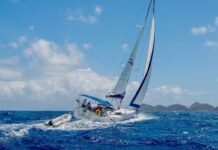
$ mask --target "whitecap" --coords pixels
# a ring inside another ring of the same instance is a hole
[[[29,134],[29,130],[33,128],[35,128],[40,129],[44,131],[51,130],[73,131],[79,130],[83,130],[102,129],[107,128],[118,125],[119,124],[125,124],[137,122],[146,120],[155,119],[155,117],[146,115],[144,114],[139,114],[135,116],[135,118],[118,122],[93,122],[89,120],[84,119],[80,120],[70,121],[72,122],[65,123],[57,127],[49,127],[45,125],[44,124],[44,123],[35,122],[24,124],[25,123],[15,124],[2,124],[0,125],[0,129],[5,137],[21,137],[26,135]]]

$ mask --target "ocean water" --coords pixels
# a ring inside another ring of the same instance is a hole
[[[116,123],[104,123],[73,119],[73,121],[62,125],[56,128],[43,126],[44,121],[59,116],[68,112],[30,111],[0,111],[0,149],[105,149],[147,149],[156,150],[167,149],[191,149],[189,150],[198,149],[218,149],[218,112],[158,112],[138,115],[136,118]]]

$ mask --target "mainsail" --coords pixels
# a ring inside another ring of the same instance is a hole
[[[145,96],[148,86],[151,73],[152,63],[153,55],[154,51],[155,35],[155,24],[154,13],[154,9],[153,12],[151,28],[150,38],[148,52],[147,51],[147,56],[145,68],[145,74],[143,79],[132,100],[130,104],[130,106],[137,108],[139,108],[142,103],[143,100]]]
[[[147,20],[151,5],[152,5],[152,0],[151,0],[148,8],[147,13],[145,18],[144,23],[140,31],[139,32],[136,42],[132,51],[124,68],[112,93],[110,93],[107,95],[105,96],[108,97],[118,99],[120,99],[120,103],[121,103],[123,98],[124,98],[126,90],[128,83],[129,80],[132,73],[132,72],[136,57],[139,45],[143,35],[145,27]]]

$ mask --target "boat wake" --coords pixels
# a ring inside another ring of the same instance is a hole
[[[45,131],[52,130],[71,131],[85,130],[102,129],[107,128],[121,124],[125,124],[143,121],[146,120],[155,119],[155,117],[142,114],[138,114],[133,118],[128,120],[117,122],[93,122],[89,120],[76,120],[69,122],[63,124],[57,127],[49,127],[44,125],[44,123],[38,122],[34,122],[23,124],[25,123],[11,124],[0,124],[0,131],[2,135],[1,137],[5,138],[8,137],[21,137],[29,134],[29,130],[32,129],[37,129]]]

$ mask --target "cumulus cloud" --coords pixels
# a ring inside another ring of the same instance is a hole
[[[215,28],[212,28],[208,26],[209,27],[203,26],[199,26],[201,27],[194,27],[191,29],[191,33],[196,36],[200,35],[204,35],[211,32],[215,32]]]
[[[80,21],[84,23],[94,24],[98,22],[98,18],[102,11],[102,8],[100,6],[96,5],[94,9],[94,11],[89,14],[84,13],[84,11],[82,10],[78,10],[75,12],[69,14],[71,15],[68,15],[67,20],[72,21]]]
[[[25,84],[24,82],[20,81],[9,81],[11,82],[4,81],[0,81],[0,90],[1,88],[0,97],[3,98],[15,98],[19,96],[23,96],[24,95],[24,91],[23,91]]]
[[[0,79],[18,79],[22,77],[22,72],[14,69],[2,67],[0,67]]]
[[[92,48],[92,43],[88,42],[89,43],[83,43],[83,49],[88,50]]]
[[[96,5],[95,8],[95,14],[100,15],[102,11],[102,10],[101,6]]]
[[[25,49],[24,54],[29,57],[33,57],[34,61],[38,61],[36,62],[40,64],[43,63],[49,65],[67,65],[76,66],[80,64],[84,61],[84,57],[83,53],[79,51],[77,45],[75,44],[68,44],[62,48],[65,50],[62,52],[61,53],[61,48],[55,43],[51,41],[48,41],[43,39],[39,39],[39,40],[34,41],[29,48]]]
[[[27,63],[22,70],[17,70],[16,67],[12,68],[0,67],[0,75],[1,73],[0,82],[0,92],[1,90],[0,98],[5,98],[16,99],[19,97],[23,99],[34,100],[54,100],[60,102],[64,99],[68,100],[77,97],[80,92],[88,93],[103,97],[107,92],[111,90],[117,80],[112,79],[97,73],[90,68],[84,65],[85,60],[84,55],[80,50],[78,46],[74,43],[68,43],[62,46],[54,42],[43,39],[39,39],[32,42],[24,51],[24,53],[27,59]],[[13,64],[15,60],[13,59],[5,58],[0,61],[3,64]]]
[[[218,41],[211,41],[207,40],[206,42],[205,40],[204,46],[208,47],[217,48],[218,48]]]
[[[19,45],[17,45],[19,44],[15,42],[11,42],[9,45],[11,48],[16,49],[17,49]]]
[[[129,44],[125,43],[121,46],[121,48],[123,51],[127,51],[128,49],[128,45]]]
[[[218,17],[216,17],[214,21],[215,25],[218,26]]]
[[[20,36],[18,40],[19,45],[20,44],[23,44],[27,42],[28,40],[26,36]]]
[[[27,44],[28,38],[25,36],[20,36],[17,41],[9,43],[9,46],[14,49],[16,49],[25,44],[26,42]]]
[[[152,88],[149,94],[149,97],[154,98],[162,98],[160,97],[164,98],[162,97],[168,98],[172,98],[176,99],[180,98],[186,94],[186,90],[180,87],[181,86],[173,85],[162,85],[160,86],[153,89]]]
[[[34,25],[30,25],[29,28],[29,30],[34,31],[35,30],[35,26]]]
[[[17,65],[19,62],[19,57],[13,56],[14,57],[9,57],[3,58],[5,57],[0,57],[0,65]]]

